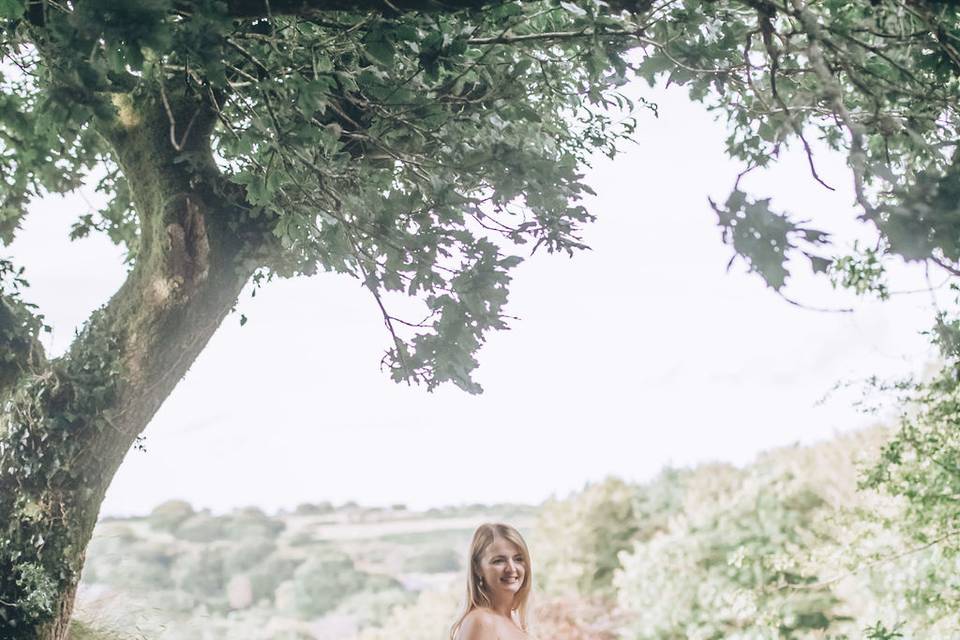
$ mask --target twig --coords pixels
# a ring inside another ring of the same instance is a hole
[[[403,357],[404,346],[403,342],[397,334],[393,325],[394,318],[388,313],[376,286],[367,286],[373,295],[384,319],[384,323],[392,337],[395,347],[400,366],[406,372],[410,371]],[[370,277],[363,265],[363,260],[360,256],[361,252],[353,236],[348,229],[347,236],[357,258],[357,264],[366,285]],[[408,378],[407,382],[410,383]]]
[[[776,290],[777,295],[790,304],[805,310],[826,313],[850,313],[855,310],[852,308],[835,308],[813,307],[797,301],[790,298],[780,291]]]
[[[177,141],[176,130],[176,122],[166,94],[162,78],[159,83],[162,101],[169,121],[170,126],[169,131],[171,144],[177,152],[181,152],[185,146],[189,135],[195,122],[200,110],[199,108],[195,111],[189,122],[183,135],[179,142]]]
[[[808,43],[806,47],[811,66],[824,86],[823,96],[832,104],[834,112],[851,135],[849,161],[854,179],[854,188],[857,202],[862,206],[868,219],[876,219],[878,212],[867,199],[864,188],[864,175],[866,159],[863,127],[855,121],[843,101],[843,90],[840,84],[832,75],[824,60],[823,54],[819,43],[822,38],[817,20],[806,7],[803,0],[791,0],[794,11],[807,36]]]
[[[960,269],[948,263],[934,255],[930,255],[930,260],[936,264],[950,273],[954,275],[960,276]]]

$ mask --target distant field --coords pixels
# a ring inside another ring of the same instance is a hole
[[[404,509],[369,509],[351,504],[337,509],[307,505],[298,511],[270,516],[256,509],[239,509],[223,516],[194,510],[187,503],[166,503],[146,517],[105,520],[99,524],[91,542],[77,609],[101,628],[118,632],[118,637],[154,640],[204,640],[349,639],[369,628],[379,626],[395,607],[410,605],[422,592],[445,593],[462,574],[472,532],[482,522],[508,521],[526,533],[532,530],[537,508],[522,505],[466,506],[415,512]]]

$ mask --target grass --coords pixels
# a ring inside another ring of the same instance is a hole
[[[145,640],[145,636],[133,636],[110,630],[100,629],[93,626],[88,623],[77,620],[72,620],[68,636],[68,640]]]

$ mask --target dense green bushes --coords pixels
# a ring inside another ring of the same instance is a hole
[[[619,604],[634,615],[630,628],[635,637],[662,640],[678,638],[715,638],[752,637],[799,638],[813,630],[828,629],[834,621],[846,620],[837,610],[839,600],[827,586],[818,586],[819,576],[806,573],[794,557],[823,542],[824,533],[817,528],[818,513],[826,504],[809,485],[787,475],[757,474],[747,475],[740,487],[712,503],[703,503],[699,509],[685,509],[672,523],[668,530],[645,541],[636,541],[632,550],[621,555],[622,567],[615,578]],[[748,628],[754,632],[742,635]]]
[[[173,531],[179,527],[184,521],[193,516],[195,512],[190,504],[181,500],[170,500],[159,505],[153,509],[148,517],[148,522],[152,528],[161,531]]]
[[[307,617],[321,616],[331,611],[350,596],[362,591],[375,592],[400,588],[400,583],[386,576],[369,574],[357,570],[350,556],[334,548],[328,548],[321,550],[314,550],[309,559],[297,568],[293,575],[295,604],[299,613]]]
[[[601,597],[626,620],[616,625],[623,640],[859,638],[949,638],[960,626],[960,558],[953,538],[935,539],[948,533],[946,523],[959,513],[943,497],[953,485],[927,482],[927,476],[948,474],[944,466],[929,462],[934,446],[950,447],[945,430],[903,431],[876,464],[877,454],[890,431],[875,428],[811,447],[793,447],[768,452],[744,470],[721,463],[665,472],[649,483],[632,485],[613,478],[593,485],[563,500],[550,500],[542,508],[533,546],[540,580],[547,594],[573,594],[583,603]],[[929,493],[907,491],[920,485],[942,487],[941,498],[923,521],[922,500],[933,501]],[[885,484],[901,488],[894,498],[870,489]],[[866,476],[858,462],[875,464]]]

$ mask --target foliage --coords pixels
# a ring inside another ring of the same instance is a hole
[[[864,486],[872,488],[881,488],[889,493],[906,499],[908,526],[917,540],[922,543],[937,540],[945,549],[955,552],[960,550],[957,534],[960,511],[957,507],[955,497],[960,491],[960,432],[958,426],[960,399],[960,387],[953,372],[946,369],[929,382],[916,385],[901,417],[901,427],[894,437],[883,449],[880,459],[865,479]]]
[[[278,8],[270,19],[237,21],[229,4],[196,2],[180,16],[170,3],[128,5],[105,21],[95,2],[48,12],[46,30],[32,32],[41,55],[8,45],[7,51],[27,72],[20,90],[33,109],[20,116],[30,128],[53,120],[72,147],[57,149],[65,167],[55,190],[74,184],[97,162],[108,169],[102,189],[113,198],[106,210],[79,220],[74,235],[103,231],[137,257],[142,220],[132,214],[131,176],[117,173],[117,161],[93,130],[117,117],[111,94],[129,95],[136,110],[150,97],[173,102],[175,85],[214,110],[221,125],[211,134],[221,171],[243,189],[248,217],[263,221],[283,252],[263,266],[280,275],[311,273],[318,268],[353,274],[381,302],[393,291],[422,297],[428,320],[406,323],[384,312],[395,339],[387,358],[395,379],[423,381],[430,387],[449,380],[470,391],[480,390],[470,375],[476,364],[473,355],[489,330],[505,327],[506,286],[520,257],[503,253],[500,243],[531,244],[549,251],[571,252],[582,247],[578,229],[592,218],[579,202],[586,192],[581,169],[594,148],[613,153],[615,141],[632,131],[632,122],[617,122],[602,112],[606,105],[625,103],[616,90],[626,79],[625,52],[634,44],[621,32],[634,25],[590,7],[493,3],[479,11],[404,12],[384,17],[357,11],[327,12],[323,19]],[[29,178],[47,175],[52,166],[16,165],[24,179],[5,189],[10,199],[31,197]],[[611,37],[594,36],[539,42],[539,32],[614,31]],[[37,155],[48,154],[60,141],[52,134],[33,142]],[[187,122],[171,122],[173,132],[186,130]],[[92,53],[83,57],[62,55],[79,49]]]
[[[552,499],[542,505],[536,526],[537,562],[542,571],[538,573],[545,589],[554,594],[578,593],[586,597],[611,596],[614,571],[620,566],[619,553],[631,549],[635,541],[645,541],[668,528],[670,520],[683,508],[685,498],[691,494],[688,486],[696,486],[705,469],[714,467],[704,467],[696,471],[665,469],[653,481],[637,486],[612,477],[598,483],[588,485],[581,491],[562,500]],[[710,486],[722,489],[721,472],[711,474]]]
[[[0,398],[0,458],[15,460],[17,464],[0,465],[0,564],[7,563],[8,570],[0,572],[0,595],[19,594],[18,598],[0,596],[0,619],[11,628],[36,623],[51,617],[63,587],[79,580],[83,556],[71,552],[84,547],[87,541],[80,522],[71,522],[72,510],[88,496],[88,483],[95,472],[78,462],[82,445],[76,436],[86,430],[100,431],[110,428],[102,409],[112,401],[118,383],[117,336],[97,312],[85,326],[73,348],[76,359],[57,362],[43,375],[29,374],[13,394]],[[52,503],[46,497],[51,487],[58,492],[60,502]],[[73,524],[64,530],[59,526],[65,522]]]
[[[401,637],[407,640],[434,640],[448,636],[450,627],[457,614],[458,606],[458,598],[456,592],[450,590],[426,591],[420,594],[416,602],[409,606],[395,609],[383,622],[380,626],[363,630],[358,636],[357,640],[388,640]]]
[[[267,516],[263,511],[257,508],[246,508],[235,512],[224,518],[224,531],[229,538],[240,540],[254,538],[273,538],[282,532],[285,527],[284,522]]]
[[[947,637],[960,626],[960,611],[957,604],[960,599],[960,555],[938,546],[927,547],[917,546],[914,540],[904,537],[896,547],[886,552],[879,563],[870,567],[865,579],[869,581],[869,589],[875,600],[875,617],[898,622],[897,628],[909,637]],[[869,562],[860,563],[869,566]]]
[[[192,550],[178,557],[171,571],[172,576],[178,588],[183,591],[206,600],[216,607],[225,606],[226,587],[229,578],[224,569],[224,551],[222,547],[210,546],[204,549]]]
[[[247,571],[269,558],[277,550],[277,544],[272,538],[257,538],[241,540],[234,546],[229,547],[225,555],[224,562],[227,573],[233,575]]]
[[[902,515],[890,526],[904,536],[906,544],[919,550],[901,570],[910,590],[905,608],[915,617],[919,615],[931,622],[944,618],[952,620],[960,602],[960,588],[950,568],[960,563],[960,512],[956,497],[960,492],[960,386],[956,372],[960,369],[956,348],[960,325],[941,316],[933,337],[940,347],[946,365],[930,379],[899,386],[899,393],[902,402],[899,428],[890,441],[885,444],[878,459],[863,479],[862,486],[899,498],[904,506]]]
[[[272,600],[276,590],[283,582],[292,578],[295,570],[301,564],[302,560],[275,553],[269,556],[247,572],[251,582],[254,602],[263,599]]]
[[[815,135],[849,156],[858,202],[885,240],[879,262],[891,255],[939,261],[960,259],[953,208],[957,54],[951,39],[960,37],[956,7],[929,0],[907,7],[890,0],[853,6],[843,2],[654,2],[636,3],[463,3],[473,11],[417,11],[419,4],[380,16],[357,11],[301,12],[282,3],[269,15],[237,5],[196,2],[180,17],[169,4],[132,5],[105,22],[92,4],[52,12],[39,50],[7,48],[28,74],[7,88],[12,102],[6,125],[47,135],[7,143],[23,155],[46,157],[56,148],[62,164],[17,164],[5,196],[17,204],[35,195],[30,178],[57,192],[77,184],[95,163],[109,168],[102,190],[114,197],[106,211],[79,221],[76,234],[103,231],[136,255],[140,221],[132,213],[128,176],[118,174],[115,159],[90,127],[117,117],[111,94],[133,95],[133,106],[178,81],[187,94],[214,109],[220,124],[211,134],[221,171],[244,189],[249,218],[264,220],[284,252],[263,267],[281,276],[326,269],[355,275],[383,305],[394,292],[422,297],[429,318],[421,323],[383,314],[394,340],[386,359],[395,378],[435,385],[448,380],[475,392],[473,355],[488,330],[503,328],[508,272],[521,258],[504,252],[511,242],[571,253],[582,246],[578,229],[592,217],[578,201],[588,192],[580,171],[595,149],[614,155],[617,141],[631,133],[633,121],[615,121],[604,109],[634,106],[616,91],[633,73],[649,82],[665,76],[729,121],[728,154],[749,168],[770,165],[788,143],[802,146],[810,156],[812,179],[820,181],[807,137]],[[723,205],[716,206],[726,239],[773,288],[785,286],[789,254],[800,251],[821,272],[833,261],[828,235],[799,223],[739,189],[739,181]],[[91,51],[86,57],[56,55],[75,50]],[[6,217],[13,225],[23,212],[15,208]],[[67,95],[84,95],[67,108]]]
[[[224,538],[226,533],[226,519],[220,516],[214,516],[207,512],[201,512],[187,518],[177,527],[175,534],[181,539],[194,542],[210,542]]]
[[[186,520],[195,514],[194,510],[190,504],[181,500],[169,500],[159,505],[152,510],[148,519],[151,527],[163,531],[174,531]]]
[[[395,583],[385,588],[372,589],[372,584],[368,581],[366,588],[362,591],[353,594],[340,603],[336,610],[337,614],[348,616],[355,621],[360,628],[376,626],[384,623],[392,614],[396,610],[411,604],[417,600],[417,593],[405,590]]]
[[[21,292],[30,285],[24,276],[25,271],[23,267],[15,267],[11,261],[0,257],[0,344],[7,346],[0,354],[0,380],[9,380],[21,373],[18,361],[24,357],[17,352],[27,352],[26,362],[34,362],[41,353],[32,354],[35,342],[40,332],[51,330],[44,322],[43,316],[38,314],[36,305],[22,300]]]
[[[328,549],[310,558],[296,569],[293,576],[295,588],[295,600],[298,611],[305,616],[319,616],[331,611],[348,596],[362,590],[367,580],[367,575],[355,569],[352,559],[346,553],[333,549]]]
[[[896,640],[905,637],[895,628],[888,628],[881,622],[877,622],[877,623],[865,629],[864,628],[865,636],[868,640]]]
[[[564,500],[551,500],[543,505],[537,527],[537,576],[542,574],[545,588],[558,593],[569,592],[594,593],[610,587],[614,569],[619,566],[618,553],[629,548],[637,535],[642,519],[638,507],[637,489],[618,479],[608,478],[602,482],[586,486],[582,491]]]
[[[798,639],[813,630],[825,629],[842,617],[835,611],[838,600],[828,587],[817,586],[818,576],[805,573],[795,560],[804,550],[820,543],[824,533],[816,529],[817,512],[825,506],[825,502],[808,484],[788,476],[765,477],[757,471],[726,495],[695,510],[688,509],[672,523],[670,529],[636,545],[621,556],[622,566],[615,579],[620,605],[633,616],[632,633],[643,638],[760,638],[769,636]]]
[[[321,503],[303,503],[296,506],[295,513],[298,515],[322,515],[334,511],[333,505],[329,502],[323,502]]]

